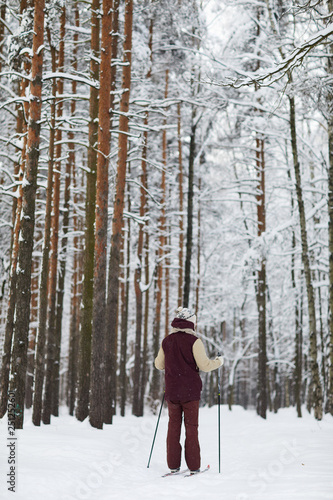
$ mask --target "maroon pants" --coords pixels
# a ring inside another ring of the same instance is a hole
[[[185,458],[187,465],[190,470],[196,470],[200,468],[200,448],[198,438],[198,425],[199,401],[181,402],[174,402],[168,401],[169,422],[168,426],[167,445],[167,461],[169,469],[177,469],[181,463],[181,454],[182,448],[180,442],[182,419],[184,413],[185,435]]]

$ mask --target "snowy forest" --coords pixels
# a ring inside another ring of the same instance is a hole
[[[299,418],[307,410],[318,420],[333,410],[333,47],[332,0],[0,0],[0,418],[7,413],[8,391],[15,391],[17,429],[23,428],[25,409],[31,409],[33,425],[49,424],[65,404],[70,415],[99,429],[113,422],[114,414],[142,416],[148,407],[157,413],[163,394],[163,374],[154,368],[154,359],[179,306],[189,307],[198,317],[197,332],[212,359],[219,351],[224,357],[221,394],[223,404],[254,408],[261,417],[285,407],[294,407]],[[218,372],[203,374],[202,406],[217,404]]]

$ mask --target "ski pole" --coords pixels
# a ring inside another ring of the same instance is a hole
[[[221,393],[220,374],[220,367],[218,370],[218,447],[219,467],[219,474],[221,471],[221,457],[220,440],[221,436],[220,429],[220,413],[221,397]],[[220,356],[220,353],[218,353],[218,356]]]
[[[147,468],[149,468],[151,458],[155,441],[156,436],[158,427],[161,414],[164,401],[165,397],[165,393],[164,391],[160,408],[157,422],[155,431],[153,440],[152,445],[148,462]]]

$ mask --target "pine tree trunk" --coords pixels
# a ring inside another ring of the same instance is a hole
[[[164,282],[165,288],[165,338],[169,333],[170,329],[169,312],[169,306],[170,284],[170,271],[171,261],[169,256],[172,243],[171,242],[171,228],[169,223],[166,227],[166,239],[165,237],[166,247],[165,249],[166,253],[164,266],[165,274],[165,284]]]
[[[16,299],[17,269],[17,264],[19,244],[19,238],[20,224],[22,205],[22,185],[21,182],[17,188],[19,192],[19,196],[17,197],[15,222],[13,234],[13,239],[11,261],[11,268],[9,292],[5,333],[1,369],[1,390],[0,413],[0,419],[4,416],[7,410],[7,398],[9,384],[10,364],[11,360],[12,344],[14,325],[14,319]],[[23,180],[23,171],[20,169],[20,180]]]
[[[33,399],[34,374],[35,354],[37,331],[36,325],[38,320],[39,304],[38,298],[39,294],[39,269],[40,265],[39,258],[35,258],[32,263],[31,297],[31,305],[30,322],[31,326],[29,336],[27,364],[26,392],[25,397],[25,406],[28,410],[32,407]]]
[[[106,279],[107,257],[108,197],[108,173],[110,146],[110,102],[111,80],[111,33],[113,0],[103,0],[101,55],[100,76],[99,111],[98,146],[97,169],[96,204],[95,243],[94,288],[93,319],[91,353],[90,409],[89,414],[89,419],[92,426],[101,429],[103,425],[103,395],[105,372],[105,362],[104,355],[105,333]]]
[[[35,200],[36,194],[40,136],[40,123],[42,103],[41,97],[42,93],[43,51],[38,49],[43,46],[44,38],[44,0],[35,3],[34,22],[33,49],[30,92],[30,113],[28,129],[27,156],[25,179],[23,190],[23,197],[22,214],[18,255],[17,288],[17,297],[13,352],[11,390],[16,391],[16,429],[23,428],[24,414],[25,385],[26,377],[30,306],[31,284],[31,270],[35,216]]]
[[[60,375],[61,353],[62,322],[63,316],[63,305],[65,290],[66,267],[67,261],[67,252],[70,209],[70,198],[71,194],[70,190],[71,180],[71,162],[69,157],[66,166],[63,213],[63,223],[62,230],[63,234],[61,240],[61,246],[59,258],[59,278],[56,303],[55,337],[55,356],[53,368],[52,387],[52,408],[51,406],[52,415],[59,416]]]
[[[258,312],[258,344],[259,348],[258,359],[258,382],[257,405],[257,412],[262,418],[266,418],[267,404],[267,382],[266,378],[267,366],[266,341],[266,264],[263,250],[260,256],[260,268],[257,277],[257,296],[256,296]],[[256,142],[256,159],[258,183],[257,209],[258,231],[258,237],[262,237],[266,230],[265,190],[265,171],[264,148],[264,139],[257,137]]]
[[[177,122],[178,154],[179,176],[178,174],[179,197],[179,238],[178,269],[178,307],[182,306],[183,296],[183,276],[184,242],[184,226],[183,203],[183,172],[182,151],[181,128],[181,105],[179,102],[177,105]]]
[[[327,98],[328,102],[329,115],[328,124],[328,148],[329,154],[328,177],[328,195],[329,233],[329,298],[329,323],[330,331],[329,354],[328,390],[327,395],[327,399],[325,407],[325,412],[330,412],[333,416],[333,101],[332,92],[330,91]],[[329,56],[327,60],[327,72],[331,77],[333,74],[333,48],[331,44],[329,47]],[[333,0],[328,0],[328,10],[331,15],[333,11]]]
[[[148,356],[148,331],[150,331],[149,316],[149,288],[146,289],[145,295],[144,318],[143,344],[142,361],[141,381],[140,388],[140,412],[143,416],[144,408],[145,393],[148,377],[148,368],[147,364]],[[145,241],[144,247],[145,259],[145,283],[148,284],[149,282],[149,243],[148,220],[146,224]],[[146,186],[148,190],[148,183],[146,179]]]
[[[189,307],[189,303],[191,280],[191,263],[193,239],[193,207],[194,185],[194,165],[196,145],[196,128],[197,124],[196,119],[196,109],[192,106],[191,129],[190,141],[189,162],[188,189],[187,221],[186,246],[185,268],[184,283],[183,307]]]
[[[79,283],[81,279],[80,272],[80,240],[77,233],[81,228],[79,222],[79,218],[77,206],[78,202],[76,171],[75,161],[74,131],[68,131],[68,148],[69,146],[68,160],[73,186],[73,230],[75,235],[73,239],[74,254],[72,287],[71,306],[70,329],[67,381],[67,402],[69,409],[69,414],[74,416],[75,399],[77,375],[77,370],[79,330]],[[73,55],[72,64],[73,72],[77,72],[78,64],[77,54],[78,46],[78,32],[76,31],[73,36]],[[75,7],[75,26],[79,29],[80,21],[78,5],[76,2]],[[76,99],[71,100],[71,116],[75,116],[76,104]],[[72,82],[72,94],[76,96],[77,83],[74,79]]]
[[[105,392],[110,396],[105,403],[104,423],[112,423],[112,417],[115,411],[117,352],[116,346],[118,317],[119,268],[120,260],[121,234],[124,204],[125,183],[126,175],[128,119],[131,78],[132,25],[133,11],[133,0],[125,0],[125,24],[124,31],[123,60],[124,64],[122,74],[122,91],[120,102],[119,133],[118,144],[118,157],[116,187],[112,225],[111,250],[109,267],[108,290],[107,308],[106,345],[110,347],[111,356],[110,371],[107,371]]]
[[[67,400],[70,415],[74,415],[78,368],[79,339],[80,315],[80,301],[81,291],[82,269],[82,237],[77,234],[78,231],[82,231],[82,221],[78,209],[78,203],[82,197],[82,193],[79,197],[77,190],[77,184],[75,160],[75,153],[73,149],[70,153],[70,158],[72,170],[72,174],[74,195],[73,220],[73,228],[75,236],[73,240],[74,254],[73,277],[73,282],[71,304],[70,336],[69,343],[68,377],[67,382]],[[76,26],[79,27],[79,13],[76,7]],[[75,99],[72,102],[72,114],[74,113],[75,107]],[[74,62],[76,59],[76,51],[74,54]],[[73,39],[77,41],[77,37]],[[70,131],[69,135],[73,133]]]
[[[52,83],[52,99],[50,107],[50,127],[49,150],[48,175],[46,193],[45,220],[41,271],[40,288],[38,330],[38,334],[36,350],[34,379],[35,381],[32,422],[37,426],[40,425],[42,407],[42,396],[44,379],[45,357],[46,328],[48,304],[48,277],[51,229],[52,193],[54,158],[55,128],[55,101],[57,84],[55,78]],[[56,72],[56,47],[52,45],[50,30],[47,28],[47,33],[50,47],[52,62],[52,71]]]
[[[146,224],[141,222],[139,228],[137,255],[137,264],[134,276],[134,285],[136,300],[136,329],[135,352],[135,358],[133,380],[133,398],[132,413],[137,416],[142,416],[143,412],[143,408],[141,401],[142,387],[141,389],[142,379],[141,342],[142,335],[143,315],[143,292],[141,288],[142,272],[144,265],[143,242],[146,228]],[[144,121],[143,146],[142,152],[141,171],[140,206],[140,216],[142,220],[145,217],[147,212],[147,165],[148,131],[149,113],[146,110]],[[151,78],[152,60],[153,22],[153,18],[150,22],[149,36],[150,66],[146,76],[147,80]]]
[[[169,310],[168,312],[169,304],[169,270],[170,260],[168,256],[169,251],[168,248],[168,232],[166,218],[167,183],[166,182],[167,160],[167,117],[165,117],[162,135],[162,159],[163,171],[162,178],[163,204],[162,213],[163,219],[161,222],[161,229],[164,240],[163,241],[163,251],[164,255],[163,262],[164,265],[161,264],[164,269],[164,278],[165,300],[165,337],[168,333],[169,329]],[[169,71],[167,68],[165,78],[165,88],[164,99],[168,99]]]
[[[61,245],[59,259],[59,280],[56,300],[55,337],[55,357],[53,366],[52,387],[52,402],[51,411],[54,416],[59,416],[60,379],[61,345],[62,332],[63,304],[65,288],[68,236],[70,216],[71,180],[72,165],[74,153],[73,151],[74,145],[69,142],[69,152],[66,167],[65,178],[63,211],[62,232]],[[64,71],[64,51],[65,23],[66,11],[64,6],[62,11],[60,32],[59,61],[60,71]],[[59,94],[63,92],[63,80],[59,79]],[[76,94],[76,82],[72,81],[72,93]],[[73,116],[75,109],[75,100],[73,100],[71,106],[71,113]]]
[[[302,262],[303,262],[307,293],[310,343],[310,356],[309,356],[311,375],[311,379],[308,396],[308,406],[314,409],[314,415],[317,420],[322,420],[322,390],[319,375],[319,371],[317,359],[317,343],[316,320],[315,301],[311,273],[309,258],[306,223],[304,205],[302,191],[300,167],[298,157],[296,130],[295,104],[293,96],[289,97],[290,111],[290,123],[291,139],[295,177],[297,198],[299,213],[301,233],[302,253]],[[289,78],[291,83],[291,74]]]
[[[96,149],[98,133],[98,89],[91,86],[89,103],[90,109],[89,136],[88,165],[86,195],[85,220],[84,279],[82,293],[82,302],[80,324],[79,361],[78,374],[78,398],[76,412],[76,416],[78,420],[82,421],[88,416],[89,410],[89,399],[90,377],[92,321],[93,301],[94,248],[94,234],[96,191],[96,172],[97,154]],[[91,7],[91,49],[92,53],[91,64],[91,77],[96,83],[99,78],[99,66],[98,62],[99,56],[99,0],[93,0]]]
[[[16,189],[17,193],[15,197],[16,201],[15,206],[15,213],[14,226],[12,234],[11,266],[10,271],[9,292],[4,342],[3,347],[3,351],[0,380],[1,380],[1,384],[0,419],[4,416],[7,410],[7,396],[9,384],[10,365],[11,359],[13,333],[14,329],[14,320],[16,301],[17,267],[19,244],[20,222],[21,218],[22,204],[23,202],[22,197],[23,193],[22,189],[22,185],[25,169],[25,160],[22,156],[18,177],[19,183]]]
[[[197,217],[198,223],[197,246],[197,272],[196,287],[195,298],[196,296],[195,305],[195,313],[198,318],[199,306],[199,299],[201,280],[201,206],[200,201],[199,199],[198,206],[198,213]],[[199,183],[198,188],[200,194],[201,192],[201,185],[202,181],[200,176],[199,181]]]
[[[53,190],[51,228],[51,248],[49,264],[49,286],[48,290],[49,300],[49,310],[47,336],[47,354],[45,378],[45,388],[43,404],[42,419],[44,424],[49,424],[51,419],[54,384],[54,373],[57,356],[57,349],[61,349],[57,344],[56,319],[57,280],[58,276],[58,253],[59,231],[60,205],[60,186],[61,164],[61,157],[62,145],[61,147],[62,131],[60,125],[62,119],[63,109],[63,101],[61,97],[57,103],[57,112],[58,126],[56,130],[55,164],[55,168],[53,172]],[[64,6],[61,11],[60,24],[60,36],[58,62],[58,72],[64,71],[64,44],[65,30],[66,10]],[[63,78],[57,80],[57,94],[63,95]]]
[[[17,112],[17,133],[23,135],[23,144],[20,165],[16,164],[14,168],[14,175],[17,176],[19,182],[17,187],[13,187],[17,195],[13,198],[12,219],[13,227],[11,245],[11,258],[9,288],[9,292],[3,349],[0,378],[0,392],[1,396],[0,403],[0,419],[7,412],[7,394],[9,385],[9,381],[14,325],[14,320],[16,301],[16,293],[18,248],[22,205],[22,183],[26,166],[27,123],[24,118],[29,119],[29,102],[25,101],[23,105],[23,111],[20,107]],[[26,78],[23,78],[20,83],[20,96],[24,99],[30,81]],[[25,74],[29,74],[31,70],[31,66],[30,62],[25,62],[24,67]],[[23,14],[24,10],[28,8],[25,2],[21,1],[20,10],[20,14]]]
[[[2,70],[2,64],[4,59],[3,52],[3,47],[5,38],[4,37],[5,23],[0,21],[0,74]],[[5,21],[6,13],[6,0],[4,0],[0,8],[0,19],[4,21]]]
[[[119,6],[120,0],[113,0],[112,21],[112,34],[111,51],[111,73],[110,77],[111,81],[110,109],[111,110],[110,121],[110,131],[112,128],[112,121],[115,103],[114,103],[116,87],[116,80],[117,66],[114,62],[113,64],[112,61],[116,61],[118,55],[119,19]]]
[[[79,236],[75,236],[73,243],[75,253],[74,254],[73,279],[72,298],[71,311],[70,330],[68,372],[67,397],[70,415],[74,415],[78,368],[79,340],[80,314],[80,298],[81,294],[82,264],[82,245]],[[78,198],[77,193],[74,196],[74,203],[73,226],[74,232],[81,230],[82,232],[82,223],[80,223],[76,207],[77,206]],[[72,168],[73,186],[75,191],[76,184],[75,169],[75,163],[73,157]]]
[[[161,183],[161,190],[162,196],[160,204],[161,208],[158,227],[159,239],[159,244],[156,253],[155,280],[155,288],[154,292],[155,310],[153,325],[153,354],[154,358],[157,356],[160,345],[161,313],[163,279],[163,260],[165,256],[166,236],[166,218],[165,214],[166,210],[166,167],[167,163],[166,132],[166,121],[164,125],[162,140],[162,159],[163,165]],[[152,400],[153,408],[160,395],[160,374],[158,370],[154,370],[153,373],[150,393]],[[165,83],[165,96],[168,96],[168,70],[166,70]]]
[[[301,404],[302,378],[302,330],[300,321],[299,300],[297,293],[297,289],[295,271],[296,236],[294,229],[292,231],[292,239],[291,244],[292,248],[291,259],[291,281],[294,295],[295,327],[295,359],[294,382],[294,393],[297,415],[300,419],[302,417]],[[293,217],[294,211],[294,200],[293,193],[291,193],[291,217]],[[291,174],[288,168],[288,178],[291,182]]]
[[[121,416],[125,416],[125,411],[127,392],[127,376],[126,372],[127,350],[128,319],[129,294],[130,272],[130,244],[131,230],[130,217],[127,220],[127,230],[123,237],[122,262],[122,268],[123,268],[121,284],[121,324],[120,328],[121,332],[120,349],[120,366],[119,387]],[[128,193],[128,211],[130,214],[131,208],[130,193]],[[125,250],[126,252],[126,259],[125,256]]]

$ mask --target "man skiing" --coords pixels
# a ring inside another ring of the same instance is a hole
[[[155,367],[160,370],[165,370],[165,399],[168,405],[169,418],[167,440],[167,464],[173,474],[180,470],[181,456],[181,449],[180,441],[182,418],[184,413],[185,435],[185,459],[191,474],[200,473],[200,449],[198,437],[198,421],[199,405],[202,386],[199,370],[209,372],[222,366],[223,358],[219,356],[212,360],[207,357],[203,343],[195,334],[196,322],[196,316],[189,309],[179,307],[176,316],[171,323],[172,329],[170,333],[163,341],[155,361]]]

